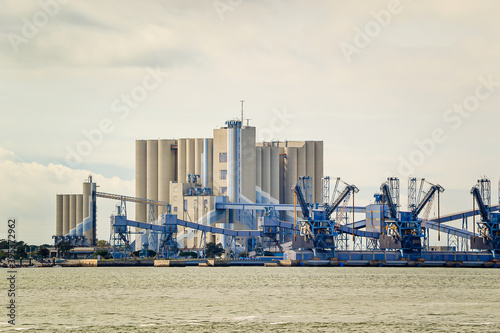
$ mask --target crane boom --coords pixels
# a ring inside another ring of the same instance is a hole
[[[299,184],[296,184],[293,188],[298,200],[301,207],[302,213],[304,218],[309,218],[310,212],[309,213],[309,208],[306,202],[300,186]]]
[[[418,216],[428,203],[430,203],[436,191],[443,192],[444,188],[439,185],[432,185],[430,189],[422,200],[413,211],[413,214],[415,218]]]
[[[351,191],[356,193],[359,191],[357,187],[353,185],[347,185],[340,195],[336,198],[334,202],[325,209],[327,219],[330,219],[331,214],[335,211],[344,200],[350,195]]]
[[[390,215],[391,218],[396,218],[397,216],[397,208],[393,200],[390,190],[389,186],[387,183],[383,183],[381,187],[382,192],[383,192],[389,207]]]
[[[483,221],[489,221],[489,210],[486,205],[485,205],[479,189],[476,185],[471,189],[471,193],[474,197],[479,207],[481,217]]]

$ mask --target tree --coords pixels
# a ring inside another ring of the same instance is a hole
[[[224,251],[223,247],[221,243],[216,244],[213,242],[211,242],[206,245],[206,257],[209,258],[214,258],[221,255]]]
[[[38,255],[42,257],[42,258],[46,258],[49,257],[50,253],[49,249],[43,246],[40,246],[38,250]]]
[[[61,242],[56,245],[58,256],[62,257],[66,257],[70,254],[69,253],[75,246],[68,242]]]
[[[107,248],[109,247],[109,243],[105,240],[98,240],[97,245],[98,248]]]
[[[198,256],[198,254],[196,252],[190,251],[179,252],[179,257],[186,257],[195,258],[195,260]]]
[[[108,252],[107,250],[99,250],[101,251],[97,251],[92,254],[92,257],[95,258],[98,256],[100,256],[105,259],[109,259]]]
[[[4,239],[0,239],[0,249],[8,249],[9,247],[9,243],[8,241]]]
[[[22,241],[20,241],[15,244],[15,253],[14,255],[15,259],[24,258],[28,258],[27,251],[28,246]]]

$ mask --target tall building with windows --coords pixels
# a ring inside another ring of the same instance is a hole
[[[225,127],[213,129],[213,138],[192,138],[145,140],[136,140],[136,197],[169,202],[171,206],[171,212],[177,214],[178,218],[202,224],[216,225],[237,230],[257,228],[255,214],[245,215],[240,212],[230,216],[215,209],[216,203],[222,201],[237,203],[293,203],[292,186],[304,175],[312,178],[312,199],[315,203],[321,199],[321,180],[323,176],[323,141],[292,141],[256,142],[256,128],[251,126],[243,126],[241,120],[226,121]],[[180,228],[177,241],[180,248],[195,249],[202,247],[202,236],[197,231]],[[151,220],[151,214],[156,220],[160,214],[167,212],[165,206],[152,213],[145,204],[136,204],[136,220],[140,222]],[[206,241],[225,242],[224,236],[216,235],[206,235]],[[140,248],[144,240],[139,236],[136,240],[136,248]]]

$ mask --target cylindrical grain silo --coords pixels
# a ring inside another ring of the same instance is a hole
[[[177,181],[180,183],[185,183],[187,182],[186,175],[186,139],[178,139],[177,160]]]
[[[175,180],[175,170],[176,170],[174,149],[172,151],[172,145],[175,145],[176,141],[174,140],[159,140],[158,143],[158,200],[161,201],[169,202],[170,187],[170,182]],[[167,207],[163,206],[158,206],[158,214],[163,214],[167,212]]]
[[[139,198],[147,198],[147,140],[136,140],[136,153],[135,160],[136,164],[135,168],[136,172],[135,183],[136,186],[135,191],[135,196]],[[147,204],[137,203],[135,205],[135,220],[139,222],[147,222]],[[137,233],[135,238],[136,244],[136,250],[140,250],[141,239],[141,235]],[[141,232],[144,230],[136,228],[136,232]]]
[[[135,183],[136,187],[135,192],[135,196],[139,198],[147,198],[147,140],[136,140],[136,176]],[[135,205],[135,217],[136,221],[143,222],[147,222],[147,208],[145,204],[137,203]]]
[[[63,229],[62,233],[64,237],[65,236],[69,234],[70,228],[70,195],[64,194],[63,197]]]
[[[279,203],[280,195],[280,157],[279,152],[280,154],[280,148],[275,146],[270,147],[270,203]]]
[[[264,146],[262,152],[262,181],[263,203],[270,203],[271,183],[271,147],[267,146]]]
[[[202,171],[201,167],[202,163],[202,154],[204,151],[204,146],[203,141],[205,141],[201,138],[194,139],[195,141],[195,162],[194,173],[201,176]]]
[[[82,207],[83,203],[83,195],[81,194],[77,194],[76,197],[76,235],[78,236],[82,236],[82,234],[79,234],[78,229],[79,231],[79,225],[81,225],[83,220],[83,211]]]
[[[284,187],[285,203],[288,204],[293,204],[293,197],[292,188],[297,181],[297,162],[298,148],[290,147],[285,148],[286,152],[285,167],[285,189]]]
[[[321,198],[321,194],[322,190],[321,183],[323,176],[323,141],[315,141],[315,171],[314,182],[313,201],[318,202]]]
[[[262,147],[256,147],[256,199],[256,203],[261,203],[262,201],[262,151]]]
[[[204,189],[209,187],[208,174],[208,139],[203,139],[203,151],[201,161],[201,185]]]
[[[56,236],[62,236],[63,234],[63,195],[57,193],[56,198]]]
[[[71,194],[69,198],[70,198],[69,206],[70,211],[69,220],[69,232],[72,236],[76,235],[76,195],[72,194]]]
[[[195,174],[195,139],[187,139],[186,142],[186,174],[191,175]]]
[[[205,160],[207,163],[206,169],[207,171],[207,177],[208,187],[212,189],[213,185],[213,139],[211,138],[207,138],[209,139],[204,139],[204,148]]]
[[[306,141],[306,175],[312,178],[312,183],[314,187],[315,179],[315,163],[316,159],[315,154],[315,145],[313,141]],[[315,202],[315,191],[313,188],[313,202]]]
[[[297,159],[297,176],[300,177],[306,176],[306,149],[305,142],[303,147],[298,148]]]
[[[279,147],[279,188],[280,186],[279,193],[279,203],[285,203],[286,199],[285,198],[285,151],[284,153],[285,148],[283,147]]]
[[[147,199],[158,201],[158,140],[147,140]],[[157,208],[155,211],[154,217],[157,221],[158,213]]]

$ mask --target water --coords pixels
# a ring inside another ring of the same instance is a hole
[[[178,268],[38,268],[18,270],[18,328],[42,332],[369,332],[500,332],[500,269],[430,268],[368,268],[334,267],[325,268],[299,267],[286,268],[282,267]],[[0,331],[12,331],[10,325],[1,323]],[[2,288],[6,289],[6,282],[2,282]]]

